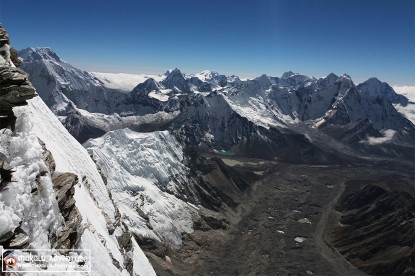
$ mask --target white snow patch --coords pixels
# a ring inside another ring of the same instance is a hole
[[[305,241],[307,239],[303,237],[296,237],[294,240],[299,243],[301,243]]]
[[[266,107],[264,100],[261,96],[255,97],[247,97],[238,95],[234,96],[223,94],[225,99],[233,110],[241,116],[246,118],[250,121],[258,125],[268,129],[271,127],[279,126],[285,128],[286,125],[277,120],[275,114]],[[279,114],[278,118],[283,119],[283,115]]]
[[[159,93],[155,91],[151,91],[148,95],[150,97],[156,99],[160,101],[165,102],[169,100],[169,96],[161,93]]]
[[[307,218],[301,218],[303,219],[299,219],[298,222],[300,223],[307,224],[311,224],[311,221]]]
[[[323,116],[322,118],[316,119],[314,122],[314,126],[318,128],[319,127],[324,123],[325,123],[325,120]],[[309,140],[311,140],[310,138]]]

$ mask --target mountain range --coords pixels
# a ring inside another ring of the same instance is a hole
[[[269,159],[278,155],[278,143],[274,142],[277,136],[282,137],[293,135],[305,136],[319,133],[333,137],[335,142],[339,142],[359,152],[371,152],[373,144],[382,149],[386,155],[398,157],[391,147],[404,147],[415,140],[415,130],[413,122],[397,111],[396,106],[405,107],[414,105],[404,96],[396,93],[392,87],[376,78],[372,78],[356,86],[348,75],[338,76],[332,73],[323,78],[318,79],[286,71],[281,77],[261,76],[251,80],[242,80],[235,76],[225,76],[213,71],[207,71],[194,75],[183,74],[179,69],[170,70],[156,80],[150,77],[127,93],[106,87],[105,82],[95,75],[78,69],[63,61],[50,48],[29,48],[19,52],[22,62],[21,68],[29,73],[29,78],[39,92],[40,96],[74,137],[83,144],[87,139],[98,137],[109,131],[125,127],[139,131],[169,130],[173,133],[186,133],[180,138],[188,141],[193,146],[204,147],[215,150],[229,150],[255,157],[256,148],[250,144],[252,139],[269,149],[266,154]],[[347,131],[347,137],[339,137],[332,133],[338,131]],[[304,138],[311,145],[310,139]],[[265,156],[260,152],[259,157]]]

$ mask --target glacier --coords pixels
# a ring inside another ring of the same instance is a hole
[[[108,133],[99,138],[88,140],[84,146],[101,169],[107,180],[107,186],[110,190],[114,201],[121,213],[122,218],[133,232],[138,236],[166,242],[177,248],[181,246],[183,233],[191,233],[193,229],[192,215],[195,211],[193,207],[186,202],[186,198],[178,198],[188,182],[189,169],[183,163],[184,156],[182,145],[167,131],[159,131],[148,133],[139,133],[126,129],[119,129]],[[194,190],[188,201],[193,202],[198,198]]]

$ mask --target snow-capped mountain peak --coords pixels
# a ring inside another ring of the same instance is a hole
[[[280,80],[279,79],[279,84],[282,86],[296,87],[305,85],[308,82],[315,79],[304,75],[302,75],[298,73],[294,73],[291,71],[284,73]]]
[[[225,87],[228,83],[229,82],[236,81],[238,80],[231,78],[233,77],[229,78],[228,77],[215,71],[210,70],[206,70],[196,75],[195,76],[204,82],[210,83],[209,84],[213,87],[211,88],[220,89],[221,87]]]
[[[377,77],[372,77],[360,84],[358,86],[362,92],[368,95],[373,96],[380,96],[384,94],[390,92],[387,90],[393,90],[389,85],[385,83],[380,81]]]
[[[355,87],[355,86],[350,76],[346,74],[344,74],[338,78],[335,83],[339,86],[339,91],[338,96],[343,97],[348,92],[350,88]]]
[[[297,73],[295,73],[291,71],[288,71],[284,73],[283,74],[281,77],[281,78],[286,79],[296,74]]]
[[[33,48],[27,48],[20,51],[19,54],[20,58],[26,61],[43,60],[50,60],[58,62],[61,62],[61,59],[59,57],[51,48],[47,47],[37,47]]]
[[[408,99],[402,95],[396,93],[392,87],[388,84],[385,82],[380,81],[377,77],[372,77],[357,86],[358,90],[370,97],[383,97],[388,99],[391,103],[404,105],[408,104]]]
[[[134,91],[138,91],[136,90],[148,92],[154,91],[158,91],[163,88],[161,84],[152,78],[150,78],[148,79],[142,83],[138,84],[133,90]]]
[[[219,76],[219,73],[215,71],[209,70],[205,70],[197,74],[194,75],[197,77],[201,80],[207,82],[215,78],[215,77]]]
[[[331,73],[330,74],[323,78],[323,80],[325,80],[330,83],[333,83],[340,77],[336,75],[337,74]]]
[[[352,79],[349,75],[345,73],[341,75],[338,79],[338,81],[344,81],[350,83],[354,84],[353,83]]]
[[[184,76],[178,68],[176,68],[166,75],[166,78],[161,82],[166,88],[174,90],[178,92],[181,92],[186,93],[190,92],[190,89]]]
[[[166,78],[180,77],[180,76],[184,78],[184,77],[181,71],[179,70],[181,69],[176,68],[172,70],[168,70],[166,73]]]
[[[254,79],[262,88],[266,88],[270,87],[273,83],[271,81],[270,77],[265,74],[261,75],[261,76]]]

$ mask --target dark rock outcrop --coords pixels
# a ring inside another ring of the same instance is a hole
[[[7,33],[0,25],[0,47],[3,49],[0,53],[2,57],[2,62],[0,62],[0,128],[4,128],[10,126],[13,130],[16,118],[13,113],[12,108],[16,106],[27,105],[27,100],[33,98],[36,94],[35,90],[31,83],[28,80],[28,75],[23,71],[13,66],[14,65],[10,62],[9,39]]]
[[[56,195],[56,199],[58,203],[59,208],[63,217],[64,217],[65,223],[63,228],[54,239],[54,248],[64,249],[68,249],[73,248],[76,243],[81,235],[82,231],[81,222],[82,220],[78,209],[75,205],[74,193],[75,193],[74,185],[78,183],[78,178],[75,174],[69,173],[59,173],[55,172],[53,178],[53,185]]]
[[[51,152],[49,150],[48,151],[44,142],[38,138],[39,143],[42,147],[43,151],[42,156],[42,158],[45,163],[49,168],[51,175],[52,173],[52,176],[55,171],[56,165],[53,157]]]
[[[166,78],[162,82],[162,83],[166,88],[176,90],[177,92],[188,93],[190,92],[190,89],[186,80],[180,70],[176,68],[167,74]]]
[[[14,67],[5,66],[0,68],[0,95],[1,99],[0,104],[0,111],[9,110],[13,107],[27,104],[26,100],[30,99],[36,96],[35,90],[31,84],[28,80],[28,76],[25,72],[18,68]]]
[[[2,248],[13,249],[24,249],[29,247],[29,238],[26,232],[22,230],[20,226],[19,226],[15,229],[7,233],[1,237],[0,238],[0,244],[4,247]]]
[[[0,160],[0,191],[9,183],[10,183],[12,178],[12,174],[14,171],[6,161],[2,160]]]
[[[53,186],[60,212],[64,219],[64,223],[63,227],[59,233],[52,233],[51,236],[52,243],[54,248],[63,249],[69,249],[73,248],[81,235],[83,230],[81,225],[82,219],[78,209],[75,205],[75,201],[74,197],[75,191],[74,185],[78,183],[78,176],[72,173],[65,173],[55,172],[56,165],[52,153],[47,149],[45,144],[42,140],[38,139],[43,150],[42,159],[49,168],[52,179]]]
[[[9,36],[8,35],[6,31],[1,25],[1,22],[0,24],[0,47],[2,47],[6,44],[10,44]],[[4,54],[2,53],[2,55],[6,55]]]

